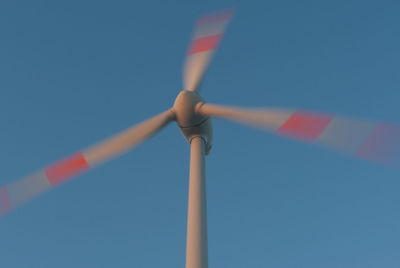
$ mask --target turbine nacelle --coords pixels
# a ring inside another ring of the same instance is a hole
[[[173,106],[173,110],[175,114],[177,124],[186,140],[190,143],[193,137],[199,136],[204,139],[206,146],[206,155],[210,152],[212,145],[212,125],[210,117],[201,115],[195,111],[204,103],[203,99],[197,92],[185,90],[182,90],[178,95],[175,101]]]

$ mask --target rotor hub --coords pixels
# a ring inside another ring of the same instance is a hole
[[[189,127],[195,126],[200,124],[207,119],[207,117],[197,114],[195,110],[196,105],[204,102],[203,98],[195,92],[183,90],[178,95],[174,103],[173,108],[175,112],[176,116],[176,120],[179,126],[184,128]]]
[[[186,139],[190,143],[193,137],[200,136],[205,141],[206,145],[206,154],[208,154],[211,148],[212,142],[212,127],[211,120],[208,116],[204,116],[196,112],[196,108],[204,102],[203,98],[196,92],[191,91],[183,90],[178,95],[174,103],[173,108],[176,117],[176,121],[182,133]]]

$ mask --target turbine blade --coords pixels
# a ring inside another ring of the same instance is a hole
[[[206,104],[197,107],[197,113],[208,116],[213,116],[222,118],[259,128],[277,135],[284,136],[305,142],[325,146],[351,155],[355,157],[382,164],[392,166],[400,166],[400,124],[394,124],[349,118],[314,112],[297,110],[270,108],[262,109],[246,109]]]
[[[75,176],[109,160],[116,157],[133,148],[157,132],[174,119],[174,115],[172,111],[168,110],[120,133],[93,146],[78,152],[67,157],[46,167],[41,170],[0,188],[0,217],[13,209],[22,205],[37,196],[71,179]]]
[[[233,15],[233,9],[226,10],[215,13],[204,15],[197,20],[191,42],[190,42],[185,61],[183,73],[183,84],[185,90],[194,91],[198,90],[199,85],[214,54],[222,38],[228,24]]]

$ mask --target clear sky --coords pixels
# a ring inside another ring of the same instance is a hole
[[[184,57],[196,17],[207,12],[235,6],[236,12],[203,84],[202,94],[208,102],[249,107],[277,106],[299,108],[399,123],[400,71],[400,1],[309,1],[283,0],[255,1],[20,1],[2,0],[0,6],[0,184],[1,186],[169,108],[182,87],[181,76]],[[400,170],[381,166],[221,120],[214,120],[214,147],[207,159],[209,267],[350,268],[400,267]],[[189,148],[175,124],[171,125],[133,151],[40,197],[0,219],[0,267],[184,267],[189,163]]]

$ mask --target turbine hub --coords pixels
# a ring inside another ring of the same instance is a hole
[[[178,95],[174,103],[173,108],[176,117],[176,121],[182,133],[188,142],[190,143],[193,137],[200,136],[205,141],[206,147],[206,154],[208,154],[211,148],[212,144],[212,128],[211,119],[207,116],[200,115],[196,112],[196,108],[204,102],[203,98],[197,93],[192,91],[182,90]]]
[[[197,114],[195,110],[196,105],[200,103],[204,102],[203,98],[195,92],[183,90],[178,95],[174,103],[173,108],[176,114],[176,120],[179,126],[184,128],[198,125],[208,118]]]

